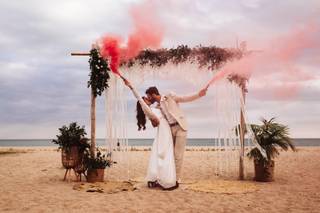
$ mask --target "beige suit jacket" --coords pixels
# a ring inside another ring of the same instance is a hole
[[[178,96],[173,93],[171,93],[169,94],[164,96],[163,101],[162,99],[161,104],[165,104],[168,111],[176,120],[179,124],[183,130],[187,131],[188,129],[188,125],[187,121],[183,112],[179,106],[179,103],[191,102],[201,97],[199,95],[198,93],[196,94],[185,96]]]

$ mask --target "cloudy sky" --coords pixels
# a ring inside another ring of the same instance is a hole
[[[53,138],[57,132],[57,128],[72,121],[76,121],[86,126],[89,133],[90,90],[86,87],[88,78],[88,58],[75,58],[70,56],[71,51],[87,51],[95,40],[107,33],[119,34],[124,37],[132,30],[132,24],[128,11],[133,4],[139,4],[141,0],[94,0],[90,1],[80,0],[30,0],[26,1],[10,0],[0,0],[0,138]],[[194,46],[199,44],[226,47],[235,47],[237,39],[241,41],[246,40],[250,49],[260,49],[259,44],[263,41],[286,32],[296,26],[302,26],[312,20],[319,20],[320,4],[318,0],[301,1],[297,0],[228,0],[224,1],[214,0],[186,0],[176,1],[170,0],[155,2],[157,12],[166,30],[162,46],[171,47],[183,44]],[[306,56],[297,65],[316,76],[311,80],[305,83],[295,98],[281,100],[255,90],[255,82],[250,86],[247,101],[248,115],[250,122],[255,122],[262,116],[268,118],[277,117],[278,121],[289,126],[293,137],[320,137],[320,79],[319,60],[320,51],[314,49],[313,57]],[[210,107],[205,99],[185,107],[191,127],[189,133],[189,137],[209,137],[211,129],[205,123],[206,114],[210,114]],[[179,82],[148,81],[138,89],[141,91],[150,84],[157,84],[163,91],[168,87],[179,92],[192,92],[197,87],[188,87]],[[105,134],[104,99],[99,97],[97,107],[97,137],[103,138]],[[137,133],[134,122],[134,109],[129,108],[129,137],[151,137],[153,132]],[[194,113],[197,109],[201,109],[201,113]]]

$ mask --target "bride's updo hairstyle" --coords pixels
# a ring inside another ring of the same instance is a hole
[[[138,131],[142,130],[140,129],[145,130],[146,128],[146,117],[143,111],[140,103],[139,102],[138,100],[136,107],[137,116],[136,114],[137,121]],[[145,97],[141,97],[144,99],[145,99]]]

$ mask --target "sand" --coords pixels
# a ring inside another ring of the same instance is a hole
[[[148,151],[130,151],[131,167],[135,166],[129,175],[120,164],[116,165],[114,169],[105,171],[106,180],[113,181],[120,177],[125,180],[128,175],[133,180],[134,190],[125,191],[117,190],[111,193],[106,192],[90,192],[77,188],[80,184],[71,180],[63,182],[64,170],[61,165],[61,154],[53,148],[43,147],[32,148],[23,147],[11,149],[8,153],[8,148],[0,148],[0,212],[320,212],[320,148],[299,148],[299,152],[281,152],[281,156],[276,159],[275,181],[271,183],[260,183],[252,181],[252,171],[248,173],[247,180],[239,181],[234,177],[215,177],[215,164],[211,162],[218,153],[213,151],[186,151],[182,183],[179,189],[172,191],[164,191],[157,189],[148,189],[143,180],[146,170],[149,153]],[[111,186],[106,182],[98,187]],[[251,162],[247,162],[246,166],[250,169]],[[84,188],[88,186],[83,182]]]

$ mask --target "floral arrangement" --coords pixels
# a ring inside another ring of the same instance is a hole
[[[239,49],[232,49],[220,48],[215,46],[211,46],[205,47],[200,45],[193,48],[191,48],[186,45],[181,45],[176,48],[172,48],[168,49],[164,48],[156,50],[147,49],[140,52],[139,55],[132,59],[126,61],[122,61],[121,67],[127,67],[129,68],[135,65],[156,67],[160,67],[164,66],[168,63],[172,63],[176,65],[188,61],[192,63],[197,63],[199,66],[199,68],[206,68],[209,70],[214,70],[219,68],[223,66],[223,64],[230,60],[243,58],[243,52]],[[247,92],[246,84],[248,80],[247,78],[234,74],[228,76],[228,81],[238,84],[241,89],[245,92]]]
[[[198,64],[200,68],[205,68],[211,71],[220,68],[228,61],[241,58],[245,54],[239,49],[233,49],[221,48],[214,46],[210,46],[206,47],[201,45],[191,48],[186,45],[179,45],[178,47],[169,49],[165,48],[158,49],[156,50],[146,49],[142,51],[135,57],[131,59],[121,61],[120,67],[127,67],[129,68],[135,65],[157,67],[162,67],[169,63],[177,65],[187,61]],[[109,72],[111,71],[107,60],[103,59],[99,53],[99,49],[91,49],[89,62],[91,71],[89,75],[90,79],[88,82],[88,87],[91,87],[95,97],[98,95],[100,96],[104,90],[108,88]],[[249,79],[235,74],[232,74],[227,77],[230,82],[236,82],[243,91],[247,92],[246,84]]]
[[[247,86],[248,78],[246,78],[236,74],[231,74],[233,75],[229,75],[227,79],[231,82],[233,82],[237,84],[242,90],[243,91],[247,93],[248,91]]]
[[[186,45],[181,45],[176,48],[172,48],[168,49],[164,48],[156,50],[147,49],[140,52],[139,55],[134,58],[127,61],[122,61],[121,66],[124,67],[131,67],[137,64],[144,66],[148,65],[152,67],[160,67],[165,65],[170,62],[174,64],[177,64],[189,61],[192,63],[198,63],[200,69],[205,67],[211,70],[219,68],[223,63],[234,58],[241,58],[243,54],[240,50],[236,49],[231,49],[221,48],[214,46],[210,46],[206,47],[202,46],[191,48]]]

